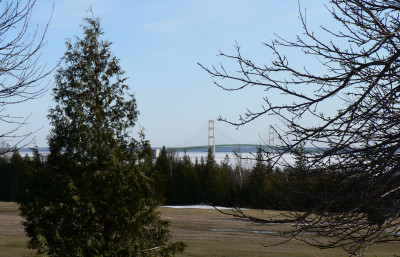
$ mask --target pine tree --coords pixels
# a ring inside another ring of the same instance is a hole
[[[52,256],[170,256],[183,250],[184,244],[180,242],[167,243],[171,236],[168,227],[168,222],[162,220],[156,209],[159,205],[151,179],[151,153],[149,146],[142,133],[139,141],[130,137],[130,130],[136,123],[138,112],[134,96],[128,93],[129,88],[117,58],[110,51],[111,42],[101,40],[103,33],[98,19],[87,18],[82,39],[77,38],[75,43],[67,42],[67,50],[64,56],[64,66],[57,71],[54,92],[55,107],[50,110],[49,118],[53,127],[49,139],[50,152],[46,174],[41,174],[42,190],[32,189],[33,195],[31,200],[21,203],[21,211],[26,220],[24,225],[30,239],[29,246],[39,251],[37,253]]]
[[[272,204],[274,200],[273,187],[273,183],[271,177],[272,171],[272,166],[264,160],[262,150],[258,149],[256,156],[256,162],[249,177],[246,181],[245,186],[245,191],[247,195],[248,201],[247,205],[254,208],[263,209],[270,209],[273,207]]]

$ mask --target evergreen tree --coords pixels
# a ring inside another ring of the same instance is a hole
[[[185,153],[181,160],[181,167],[183,176],[182,187],[182,192],[181,194],[183,199],[182,204],[198,204],[200,199],[199,194],[198,178],[194,165],[191,160],[189,156]]]
[[[162,203],[171,204],[171,197],[170,193],[171,191],[172,169],[171,158],[169,158],[168,154],[164,146],[161,150],[159,155],[156,161],[154,169],[155,169],[154,177],[155,177],[157,191],[159,195],[159,198],[164,202]]]
[[[6,156],[0,156],[0,201],[13,201],[13,191],[15,183],[14,182],[14,177],[11,171],[10,162],[10,158]]]
[[[22,178],[22,174],[24,174],[27,170],[27,164],[24,159],[19,153],[18,151],[14,151],[12,155],[9,160],[9,164],[5,171],[6,177],[5,189],[8,191],[6,201],[11,201],[13,202],[19,200],[24,190],[24,183]]]
[[[134,96],[128,93],[124,72],[110,50],[111,42],[101,40],[102,32],[98,19],[87,18],[83,39],[77,38],[76,42],[67,41],[67,50],[64,56],[64,66],[57,71],[54,92],[55,107],[50,110],[49,118],[53,127],[49,139],[50,152],[46,174],[40,174],[41,189],[31,188],[33,199],[26,200],[21,203],[21,211],[26,220],[24,224],[27,233],[30,238],[29,246],[38,250],[38,254],[53,256],[170,256],[183,250],[184,244],[180,242],[167,243],[171,236],[168,227],[168,222],[162,220],[156,209],[159,204],[151,177],[151,153],[142,133],[139,140],[134,140],[129,134],[136,121],[138,113]]]
[[[203,157],[200,162],[200,168],[198,173],[200,190],[202,194],[203,201],[208,204],[219,205],[225,205],[227,196],[228,189],[226,189],[227,177],[222,174],[221,170],[215,160],[215,157],[213,153],[211,148],[209,148],[207,156],[204,160]]]
[[[10,159],[10,170],[9,170],[11,173],[13,178],[12,182],[13,192],[11,201],[16,201],[20,200],[25,190],[27,181],[29,180],[29,171],[30,159],[26,157],[27,156],[23,157],[19,154],[19,152],[15,150]]]
[[[245,184],[245,189],[249,206],[255,208],[264,209],[268,209],[272,208],[273,204],[271,204],[275,201],[274,196],[273,188],[273,184],[271,176],[273,170],[272,166],[263,159],[263,153],[261,149],[259,149],[256,156],[256,162],[251,173],[251,174]]]
[[[0,156],[0,201],[4,201],[7,199],[8,195],[6,187],[8,183],[7,175],[7,171],[9,166],[9,163],[6,157],[2,156]]]

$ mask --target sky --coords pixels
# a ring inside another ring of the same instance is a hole
[[[207,121],[221,117],[234,121],[247,109],[259,110],[263,102],[262,97],[268,93],[256,87],[236,92],[225,92],[213,84],[214,79],[202,69],[197,63],[210,67],[221,63],[236,70],[233,62],[217,56],[220,51],[234,55],[236,41],[240,46],[244,56],[261,64],[269,64],[273,57],[271,53],[263,44],[275,38],[275,34],[293,40],[301,31],[298,15],[299,6],[297,0],[156,0],[65,0],[49,1],[37,1],[31,19],[32,32],[37,26],[40,32],[51,19],[45,38],[46,44],[42,49],[40,63],[49,68],[54,67],[66,51],[65,44],[66,39],[83,36],[81,26],[85,17],[92,17],[88,10],[91,6],[94,17],[100,18],[104,34],[103,39],[113,42],[111,49],[128,77],[128,83],[135,96],[140,113],[136,129],[144,128],[146,137],[154,147],[166,146],[171,147],[185,145],[207,145]],[[47,137],[51,128],[47,116],[49,108],[54,106],[50,88],[41,98],[18,105],[7,111],[15,115],[30,117],[24,131],[36,131],[34,144],[41,147],[47,145]],[[267,140],[269,125],[279,125],[279,120],[272,116],[264,116],[247,125],[237,128],[221,122],[217,122],[216,143],[246,143],[257,144]],[[307,11],[307,20],[312,28],[317,28],[326,21],[329,14],[324,6],[324,1],[303,0],[300,8]],[[49,83],[50,87],[54,87],[54,72],[44,80],[44,84]],[[302,64],[302,59],[295,57],[293,61]],[[224,81],[225,85],[229,86],[229,81]]]

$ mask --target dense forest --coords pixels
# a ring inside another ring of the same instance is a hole
[[[14,151],[11,155],[6,155],[0,156],[0,201],[17,201],[21,199],[24,195],[26,191],[28,183],[31,183],[34,175],[39,172],[43,170],[46,163],[42,157],[37,150],[34,150],[34,154],[33,157],[28,157],[28,155],[22,157],[18,151]]]
[[[293,168],[285,168],[273,167],[263,159],[263,154],[260,152],[256,154],[252,165],[244,165],[242,161],[232,160],[227,156],[220,164],[216,162],[210,149],[206,158],[195,159],[193,162],[188,155],[179,156],[175,153],[170,153],[162,149],[160,155],[152,162],[151,175],[159,198],[165,205],[177,205],[208,204],[222,206],[235,206],[262,209],[291,210],[305,210],[318,202],[318,195],[333,193],[338,188],[332,183],[328,183],[323,174],[317,176],[304,170],[301,153],[296,158],[296,162]],[[35,174],[42,174],[48,164],[42,156],[35,150],[33,157],[21,156],[16,150],[12,155],[0,157],[0,201],[18,201],[24,196],[28,183],[32,183]]]

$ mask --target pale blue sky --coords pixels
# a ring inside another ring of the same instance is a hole
[[[47,43],[43,49],[41,61],[52,67],[63,55],[65,51],[64,39],[82,35],[80,26],[83,18],[89,16],[87,10],[91,5],[95,17],[99,17],[105,34],[103,38],[113,42],[112,49],[129,78],[128,82],[136,97],[140,115],[137,122],[145,129],[145,134],[153,146],[176,146],[190,138],[210,119],[215,119],[221,116],[234,120],[247,108],[258,109],[263,104],[262,97],[266,93],[259,88],[233,93],[225,92],[213,85],[213,79],[197,65],[197,61],[207,66],[217,65],[221,62],[230,67],[233,63],[216,56],[220,50],[234,55],[235,40],[242,46],[243,54],[261,64],[268,64],[272,57],[270,52],[261,44],[274,38],[274,32],[288,39],[294,39],[296,34],[302,33],[298,18],[298,0],[195,0],[149,0],[145,1],[131,0],[57,0],[54,4],[54,11],[46,37]],[[12,110],[13,114],[24,115],[32,113],[29,126],[24,130],[41,128],[36,135],[36,145],[47,146],[46,136],[51,128],[46,117],[49,108],[53,104],[50,90],[40,99],[22,104]],[[266,138],[269,125],[279,123],[272,116],[266,116],[237,130],[229,125],[219,123],[219,127],[240,143],[260,143],[260,136]],[[302,9],[306,8],[309,25],[316,28],[330,18],[321,1],[306,0],[302,2]],[[31,21],[42,29],[49,17],[53,7],[53,1],[46,0],[37,2]],[[195,145],[207,145],[207,135],[205,129],[201,137],[189,144]],[[217,143],[232,143],[217,133]],[[47,80],[53,84],[53,75]]]

